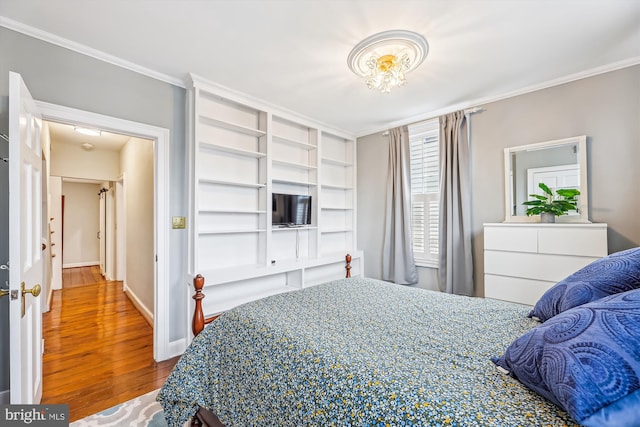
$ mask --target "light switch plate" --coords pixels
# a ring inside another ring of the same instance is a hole
[[[184,229],[186,225],[186,218],[181,216],[177,217],[178,216],[174,216],[173,218],[172,216],[172,228],[175,229]]]

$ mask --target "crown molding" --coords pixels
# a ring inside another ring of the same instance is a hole
[[[640,64],[640,56],[630,58],[565,76],[534,85],[529,86],[495,96],[486,97],[447,106],[442,108],[404,119],[388,123],[386,125],[373,128],[366,129],[356,132],[357,138],[385,131],[400,126],[412,124],[421,121],[433,118],[459,110],[467,109],[537,91],[557,86],[590,77],[591,77]]]
[[[123,59],[98,50],[39,29],[10,19],[0,15],[0,26],[41,40],[67,49],[134,72],[176,86],[184,88],[184,82],[182,79],[167,75]]]

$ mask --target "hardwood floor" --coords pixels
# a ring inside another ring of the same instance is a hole
[[[54,291],[50,312],[43,314],[43,337],[45,341],[45,350],[43,358],[43,391],[42,404],[66,403],[70,405],[70,421],[77,420],[158,388],[162,385],[178,358],[156,363],[153,358],[153,330],[131,303],[122,290],[122,282],[104,280],[100,274],[98,266],[63,269],[63,289]]]

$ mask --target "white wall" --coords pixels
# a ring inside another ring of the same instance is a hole
[[[62,289],[62,246],[63,242],[62,237],[62,207],[61,203],[62,189],[62,181],[61,177],[51,176],[49,180],[50,206],[51,217],[50,228],[54,232],[51,236],[51,250],[52,256],[55,255],[52,259],[52,290]]]
[[[99,261],[99,245],[100,241],[97,236],[99,229],[99,200],[98,195],[101,185],[63,181],[62,190],[64,197],[64,226],[63,243],[64,247],[63,258],[63,268],[93,265],[97,265]]]
[[[81,147],[62,141],[56,140],[52,146],[51,171],[51,175],[57,176],[89,179],[107,181],[116,181],[120,173],[120,157],[118,152],[106,150],[95,149],[91,151],[85,151]]]
[[[129,293],[143,305],[143,309],[152,315],[154,311],[154,270],[155,266],[154,231],[154,179],[153,142],[136,138],[131,138],[121,151],[121,163],[122,171],[125,177],[126,241],[126,287]]]

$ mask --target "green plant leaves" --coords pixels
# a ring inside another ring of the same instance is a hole
[[[543,183],[539,183],[539,187],[547,195],[531,194],[529,196],[535,199],[521,203],[530,207],[525,211],[528,216],[540,214],[544,212],[550,213],[557,216],[564,215],[573,210],[577,210],[577,196],[580,195],[580,191],[576,189],[557,189],[555,196],[549,187]]]

